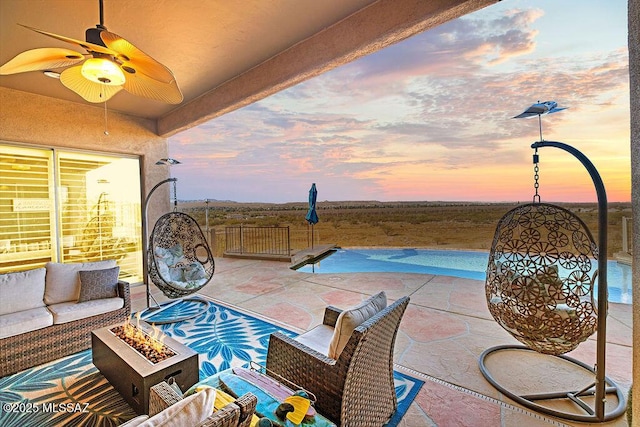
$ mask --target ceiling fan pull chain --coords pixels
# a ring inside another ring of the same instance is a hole
[[[107,126],[107,102],[105,99],[104,104],[104,115],[105,127],[104,134],[108,136],[109,134]]]

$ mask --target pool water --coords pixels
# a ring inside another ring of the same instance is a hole
[[[489,256],[488,252],[472,251],[442,250],[410,249],[340,249],[331,255],[313,264],[307,264],[297,270],[310,273],[382,272],[396,272],[444,275],[484,281],[486,277],[486,270]],[[609,261],[607,267],[609,301],[628,304],[632,303],[631,290],[631,267],[614,261]]]

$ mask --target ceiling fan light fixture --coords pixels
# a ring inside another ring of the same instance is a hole
[[[102,58],[90,58],[83,63],[81,71],[82,76],[91,81],[96,83],[115,86],[119,86],[125,84],[125,78],[124,74],[118,65],[108,59]]]
[[[107,30],[103,22],[102,0],[98,0],[100,8],[100,24],[93,28],[88,29],[85,33],[86,41],[78,40],[20,24],[24,28],[60,41],[82,47],[88,53],[82,54],[70,49],[56,48],[41,48],[31,49],[19,54],[4,64],[0,65],[0,76],[34,71],[45,72],[48,77],[57,77],[49,71],[65,68],[59,75],[61,83],[87,101],[92,103],[105,102],[122,89],[133,95],[165,103],[180,104],[184,98],[170,69],[146,54],[124,38]]]

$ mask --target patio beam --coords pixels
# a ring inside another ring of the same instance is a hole
[[[380,0],[352,15],[340,22],[295,45],[242,74],[213,89],[202,96],[176,109],[158,121],[158,135],[167,137],[252,103],[330,70],[439,25],[497,2],[499,0]]]

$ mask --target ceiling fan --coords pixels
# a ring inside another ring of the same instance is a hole
[[[22,52],[0,67],[0,75],[5,75],[44,70],[49,75],[58,76],[53,70],[59,68],[70,67],[58,74],[62,84],[89,102],[95,103],[104,102],[123,89],[134,95],[172,104],[179,104],[184,99],[171,71],[165,66],[152,58],[118,35],[108,31],[104,25],[103,12],[103,0],[99,0],[100,16],[100,24],[86,30],[85,34],[86,42],[51,33],[24,25],[17,24],[36,32],[83,48],[88,52],[83,54],[70,49],[56,48],[40,48]]]

